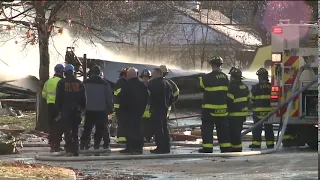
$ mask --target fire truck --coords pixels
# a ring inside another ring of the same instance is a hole
[[[297,81],[297,89],[302,88],[308,83],[318,76],[318,50],[318,25],[301,22],[300,24],[290,24],[289,20],[280,20],[280,23],[273,27],[272,26],[271,45],[271,61],[270,65],[271,75],[271,83],[272,87],[270,99],[271,106],[276,107],[282,103],[287,98],[291,95],[294,82]],[[289,119],[286,133],[285,134],[286,139],[282,142],[284,146],[298,145],[304,145],[306,144],[312,148],[317,149],[318,145],[317,141],[318,137],[318,86],[315,84],[293,99],[292,108],[289,113]],[[287,107],[285,106],[275,114],[265,123],[281,124],[286,115]],[[307,64],[307,68],[301,73],[300,77],[297,77],[299,70]]]

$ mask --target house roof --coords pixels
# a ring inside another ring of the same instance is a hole
[[[208,23],[210,25],[206,25],[209,27],[213,30],[221,33],[224,34],[229,37],[242,44],[250,46],[257,46],[262,45],[262,44],[261,40],[252,34],[238,28],[234,25],[222,25],[226,24],[225,21],[227,17],[218,11],[213,11],[204,9],[200,13],[193,11],[193,10],[181,7],[176,7],[177,10],[188,17],[196,21],[205,25]],[[221,24],[221,25],[211,25],[213,24]],[[205,11],[209,11],[210,12],[205,12]],[[207,19],[207,15],[208,13],[208,17]]]

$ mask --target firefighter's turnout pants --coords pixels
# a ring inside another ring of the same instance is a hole
[[[230,116],[228,117],[229,121],[229,125],[228,123],[230,135],[231,149],[232,152],[241,152],[242,150],[241,132],[243,128],[243,124],[246,120],[246,116]]]
[[[262,139],[261,135],[262,131],[262,128],[264,125],[265,137],[267,147],[268,147],[272,148],[274,145],[274,138],[273,125],[271,124],[266,124],[259,126],[254,129],[253,128],[252,134],[253,132],[253,140],[252,145],[256,146],[260,146],[261,148],[261,143]],[[269,112],[260,112],[255,111],[254,113],[253,111],[253,118],[254,124],[255,124],[265,117]]]
[[[150,109],[150,105],[147,105],[144,113],[142,117],[143,119],[142,118],[143,126],[143,131],[144,141],[146,142],[150,142],[152,137],[154,134],[152,124],[150,117],[151,117]]]
[[[204,151],[212,151],[213,147],[213,131],[215,125],[216,127],[217,135],[220,148],[221,152],[229,152],[231,146],[229,136],[228,121],[227,117],[223,116],[215,116],[207,109],[203,109],[202,116],[201,121],[202,119],[202,123],[201,130],[203,143],[202,143]]]

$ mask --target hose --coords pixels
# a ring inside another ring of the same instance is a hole
[[[265,117],[257,123],[252,127],[242,133],[242,136],[246,134],[256,127],[261,125],[265,121],[267,120],[281,108],[285,105],[289,103],[287,109],[286,114],[281,131],[280,136],[275,147],[272,149],[263,150],[259,151],[239,152],[225,153],[199,153],[191,154],[187,153],[181,154],[168,154],[146,155],[132,155],[110,156],[91,156],[69,157],[59,157],[45,156],[39,155],[35,157],[36,160],[43,161],[85,161],[108,160],[122,160],[145,159],[152,159],[175,158],[194,158],[217,157],[231,157],[248,156],[266,154],[276,152],[279,150],[289,118],[291,109],[292,109],[293,99],[295,97],[313,85],[318,81],[317,77],[304,87],[295,92],[287,99],[275,109],[272,111]],[[295,82],[301,77],[296,77]],[[293,87],[292,91],[294,91],[296,87]],[[295,86],[298,83],[294,83]]]
[[[106,160],[117,160],[140,159],[150,159],[173,158],[193,158],[216,157],[229,157],[248,156],[266,154],[272,153],[278,151],[280,147],[289,118],[289,113],[292,107],[293,98],[317,82],[317,79],[315,79],[306,86],[292,94],[284,103],[280,104],[280,108],[285,105],[290,101],[283,124],[281,131],[280,136],[275,147],[272,149],[257,151],[230,153],[206,153],[184,154],[168,154],[146,155],[133,155],[111,156],[91,156],[69,157],[61,157],[43,156],[36,156],[36,160],[45,161],[83,161]],[[264,122],[263,121],[271,115],[267,115],[264,119],[260,120],[257,124],[253,126],[253,128]],[[94,150],[89,152],[95,152]],[[273,113],[276,112],[274,109]]]

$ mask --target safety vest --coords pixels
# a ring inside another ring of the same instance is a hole
[[[204,90],[203,97],[203,101],[202,108],[205,109],[209,109],[211,112],[211,116],[220,117],[224,117],[228,115],[227,104],[227,97],[228,85],[229,83],[227,75],[222,72],[218,71],[211,71],[213,72],[207,74],[202,77],[200,77],[200,87]]]
[[[229,85],[227,97],[228,97],[228,110],[229,116],[244,117],[248,116],[248,105],[250,97],[250,93],[247,86],[245,85],[240,81],[231,81],[231,83]]]
[[[58,82],[62,79],[59,77],[55,76],[47,80],[43,88],[42,93],[43,98],[45,98],[47,102],[47,104],[55,103],[56,95],[56,90]]]
[[[266,116],[271,110],[272,112],[272,108],[270,104],[271,85],[269,82],[265,82],[267,83],[259,83],[255,85],[253,85],[251,90],[250,97],[252,104],[253,111],[257,116],[258,118],[262,118]]]

